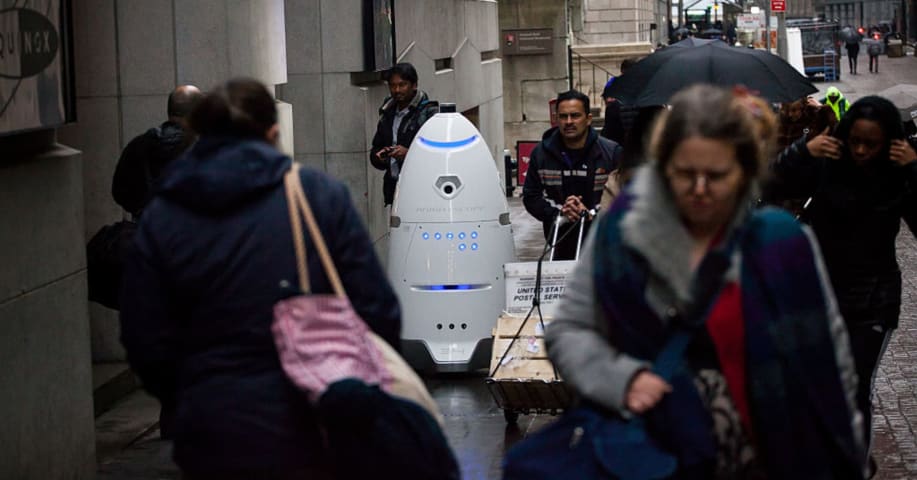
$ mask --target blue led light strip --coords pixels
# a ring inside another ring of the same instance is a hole
[[[472,143],[477,139],[478,135],[474,135],[470,137],[462,140],[443,142],[430,140],[423,137],[419,138],[420,142],[426,145],[436,148],[443,148],[447,149],[452,148],[456,148],[468,145]]]
[[[490,288],[490,284],[437,284],[432,285],[416,285],[411,288],[415,290],[428,291],[454,291],[481,290]]]

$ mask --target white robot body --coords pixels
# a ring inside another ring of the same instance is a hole
[[[505,305],[504,263],[516,261],[508,208],[497,169],[486,144],[478,131],[468,120],[458,113],[439,113],[424,124],[412,143],[399,178],[392,213],[388,273],[400,301],[402,310],[402,347],[406,358],[416,369],[440,371],[465,371],[488,366],[492,348],[492,330]]]

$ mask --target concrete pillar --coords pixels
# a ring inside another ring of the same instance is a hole
[[[122,108],[116,21],[118,3],[104,0],[86,0],[75,5],[73,16],[75,67],[78,122],[61,128],[57,134],[61,142],[81,150],[84,164],[82,175],[83,235],[87,240],[103,226],[122,218],[124,214],[111,198],[111,179],[123,143],[122,126],[123,112]],[[124,353],[119,341],[117,313],[92,302],[89,306],[91,323],[92,357],[93,362],[123,362]]]
[[[3,415],[3,426],[0,430],[0,478],[19,479],[91,479],[95,469],[93,408],[84,244],[83,178],[80,152],[55,143],[53,130],[13,135],[0,139],[3,160],[0,164],[0,223],[8,227],[0,230],[0,352],[4,373],[0,377],[0,411]]]

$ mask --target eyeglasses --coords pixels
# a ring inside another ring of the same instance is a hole
[[[670,166],[666,169],[673,188],[679,191],[691,191],[700,186],[705,190],[711,190],[719,188],[726,184],[726,181],[735,168],[731,168],[723,171],[699,171],[692,169],[681,168]]]

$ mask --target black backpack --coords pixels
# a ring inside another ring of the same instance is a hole
[[[120,309],[119,300],[124,260],[129,253],[137,227],[136,221],[123,220],[102,227],[90,240],[86,247],[89,300],[116,310]],[[162,142],[147,141],[145,148],[147,154],[137,158],[142,175],[146,194],[143,200],[143,207],[149,202],[155,179],[154,173],[158,174],[170,161],[180,154],[184,144],[162,146]],[[148,130],[141,139],[159,139],[162,135],[159,127]],[[142,209],[134,213],[139,215]]]
[[[124,259],[130,249],[138,225],[132,221],[124,220],[103,227],[94,235],[87,245],[86,249],[87,261],[87,273],[89,300],[113,309],[118,310],[120,290]]]
[[[456,459],[437,421],[423,408],[411,401],[387,394],[376,386],[367,385],[355,378],[334,382],[320,398],[317,410],[323,429],[328,453],[334,467],[337,479],[390,478],[420,480],[460,480],[461,476]]]

